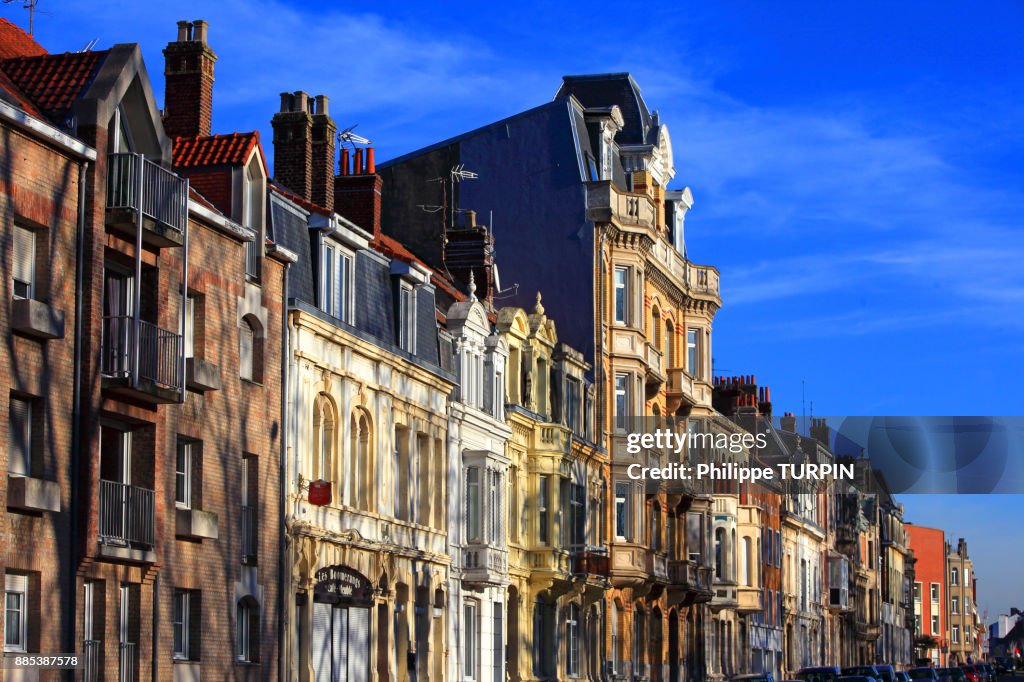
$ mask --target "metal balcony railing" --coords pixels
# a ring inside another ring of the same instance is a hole
[[[137,643],[121,642],[119,650],[119,682],[136,682],[137,654]]]
[[[141,211],[143,215],[173,230],[183,233],[187,222],[187,181],[177,175],[146,159],[142,154],[128,153],[109,154],[107,193],[107,208]]]
[[[83,657],[83,682],[100,682],[101,678],[102,662],[102,645],[101,641],[95,640],[84,640],[82,649]]]
[[[242,544],[242,561],[252,561],[256,559],[257,555],[257,508],[253,506],[241,506]]]
[[[107,316],[103,318],[103,337],[101,371],[106,376],[130,378],[135,370],[137,356],[138,377],[177,391],[182,387],[182,358],[183,346],[181,336],[175,332],[161,328],[152,323],[141,320],[137,323],[131,315]]]
[[[150,548],[154,545],[154,491],[126,484],[100,479],[99,496],[99,533],[101,541],[108,544],[129,545],[138,545]]]

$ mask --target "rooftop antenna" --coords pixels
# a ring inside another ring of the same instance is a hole
[[[337,133],[337,137],[339,145],[347,143],[353,148],[357,145],[367,145],[372,144],[370,140],[353,132],[358,125],[359,124],[353,124],[353,125]]]
[[[38,0],[23,0],[23,8],[29,10],[29,26],[28,35],[34,35],[34,14]],[[2,0],[4,4],[11,4],[17,0]]]
[[[85,46],[78,51],[80,53],[86,53],[91,51],[99,41],[99,38],[97,37],[88,42]]]
[[[801,381],[801,397],[802,419],[801,418],[802,425],[806,425],[806,416],[807,418],[805,399],[805,381],[803,378]]]

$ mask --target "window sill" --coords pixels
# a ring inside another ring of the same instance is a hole
[[[41,479],[8,474],[7,501],[8,508],[34,512],[59,512],[61,508],[61,491],[58,483]]]
[[[251,379],[247,379],[243,377],[240,377],[240,381],[241,381],[243,385],[248,385],[254,387],[263,388],[264,386],[263,382]]]
[[[64,338],[64,311],[56,310],[46,303],[32,299],[13,299],[11,304],[10,317],[10,325],[12,330],[17,333],[43,340]]]

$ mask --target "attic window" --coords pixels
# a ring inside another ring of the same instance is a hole
[[[586,158],[590,181],[597,181],[601,179],[597,163],[594,157],[590,153],[586,153]]]
[[[398,337],[399,347],[410,353],[415,353],[415,316],[416,310],[414,293],[412,287],[403,281],[399,286],[398,292],[397,313]]]

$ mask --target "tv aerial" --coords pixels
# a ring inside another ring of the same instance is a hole
[[[353,125],[337,133],[337,138],[340,146],[347,143],[353,148],[357,145],[367,145],[372,144],[370,140],[352,131],[359,125],[354,123]]]

